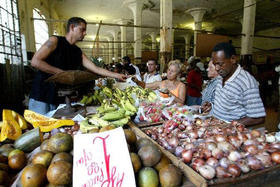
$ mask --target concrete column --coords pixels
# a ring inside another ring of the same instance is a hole
[[[174,59],[174,34],[175,30],[173,28],[172,30],[171,34],[172,32],[171,37],[171,59]]]
[[[121,40],[122,42],[127,41],[127,27],[122,26],[120,27],[121,33]],[[121,57],[123,57],[127,55],[127,43],[121,43]],[[127,24],[127,21],[123,19],[119,20],[117,20],[118,23],[123,25]]]
[[[108,62],[111,63],[112,62],[113,52],[113,48],[112,50],[113,46],[113,39],[110,37],[105,38],[107,39],[109,43],[108,44],[108,51],[107,49],[108,53]]]
[[[205,13],[206,13],[207,9],[202,7],[198,7],[200,8],[193,8],[186,11],[187,13],[191,14],[194,19],[195,24],[194,37],[194,46],[193,55],[195,56],[197,55],[196,52],[197,37],[197,33],[199,33],[202,28],[202,20]]]
[[[160,72],[162,73],[165,71],[167,63],[169,62],[171,58],[172,46],[172,22],[173,12],[172,0],[160,0],[160,25],[162,28],[160,31]]]
[[[187,59],[191,56],[190,51],[190,43],[192,35],[189,33],[184,36],[185,42],[185,59]]]
[[[244,0],[244,6],[242,30],[241,47],[241,55],[243,55],[252,54],[253,44],[254,33],[255,25],[256,4],[256,0]]]
[[[156,49],[156,34],[157,33],[154,32],[150,33],[150,34],[152,42],[152,51],[155,51]]]
[[[131,11],[133,12],[134,20],[134,25],[141,26],[142,24],[142,13],[143,5],[144,5],[143,1],[135,0],[125,0],[124,3],[124,4],[128,6]],[[135,63],[141,63],[142,53],[142,29],[138,27],[134,27],[134,38],[135,42],[134,47],[134,53]]]
[[[115,59],[115,61],[118,61],[119,54],[118,49],[119,51],[119,43],[116,42],[119,41],[118,36],[119,31],[118,30],[114,30],[112,31],[111,32],[112,36],[113,34],[113,39],[114,43],[113,46],[114,50],[112,51],[114,51],[113,55]]]

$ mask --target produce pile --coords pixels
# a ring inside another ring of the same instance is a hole
[[[146,130],[144,132],[166,149],[174,154],[180,159],[191,166],[194,170],[199,172],[205,179],[236,177],[240,176],[243,173],[247,173],[252,170],[260,170],[280,163],[280,142],[273,134],[269,134],[256,130],[249,130],[244,127],[244,125],[237,122],[227,123],[212,117],[205,120],[197,118],[193,121],[183,120],[179,118],[171,120],[165,121],[163,125],[159,127],[154,127]]]
[[[138,110],[137,106],[140,101],[144,100],[148,100],[152,101],[156,100],[156,94],[152,91],[148,89],[144,89],[140,87],[128,87],[123,91],[117,88],[111,89],[107,87],[103,87],[99,90],[96,90],[94,95],[90,97],[95,97],[96,93],[101,106],[97,108],[97,114],[87,116],[85,120],[80,123],[80,128],[83,133],[92,132],[96,132],[103,127],[107,126],[111,126],[118,127],[127,124],[130,119],[130,117],[136,114]],[[84,103],[83,99],[88,96],[83,96],[85,97],[79,102]]]
[[[178,168],[174,166],[168,158],[164,155],[161,152],[156,145],[146,138],[141,138],[137,139],[133,131],[129,129],[124,129],[125,134],[129,149],[130,153],[131,160],[135,174],[137,186],[146,187],[156,187],[160,185],[163,186],[179,186],[182,182],[182,172]]]
[[[163,109],[167,106],[166,105],[159,102],[147,102],[145,101],[140,103],[137,115],[137,117],[136,117],[139,122],[144,122],[155,123],[160,122],[164,120],[164,116],[162,113]]]

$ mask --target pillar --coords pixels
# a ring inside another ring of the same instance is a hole
[[[160,25],[162,29],[160,31],[160,71],[162,74],[165,70],[167,66],[167,64],[170,60],[171,59],[172,45],[172,19],[173,15],[172,10],[173,12],[172,0],[160,0]]]
[[[189,33],[184,36],[185,42],[185,59],[187,59],[191,56],[190,51],[190,44],[192,35]]]
[[[150,33],[152,44],[152,51],[155,51],[156,49],[156,34],[157,33],[154,32]]]
[[[107,51],[108,57],[108,62],[111,63],[112,62],[113,52],[113,39],[110,37],[105,38],[108,40],[108,51],[107,49],[108,53]]]
[[[242,30],[241,47],[241,65],[246,69],[249,71],[251,71],[252,60],[253,46],[254,33],[255,25],[256,4],[256,0],[244,0],[244,9],[243,13]]]
[[[115,59],[115,62],[118,61],[119,55],[119,51],[118,53],[119,47],[119,45],[118,40],[119,42],[118,35],[119,31],[117,30],[113,30],[114,31],[111,31],[112,36],[113,34],[113,42],[114,40],[113,45],[113,51],[114,51],[113,55]]]
[[[123,57],[127,55],[127,43],[125,43],[127,40],[127,27],[121,26],[120,25],[121,35],[121,57]],[[127,24],[127,21],[123,19],[119,19],[121,20],[117,20],[117,23],[124,25]]]
[[[125,0],[124,3],[124,4],[128,6],[128,7],[133,13],[134,21],[134,25],[141,26],[142,24],[142,17],[143,1],[135,0]],[[142,53],[142,29],[139,27],[134,27],[134,42],[135,40],[134,49],[134,56],[135,62],[136,64],[141,63]]]
[[[201,7],[197,7],[199,8],[193,8],[186,11],[187,13],[191,14],[194,19],[195,26],[194,35],[194,45],[193,56],[197,56],[196,52],[197,42],[197,35],[202,29],[202,21],[203,17],[207,10],[208,9]]]

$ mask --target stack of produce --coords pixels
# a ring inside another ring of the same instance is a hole
[[[205,120],[197,119],[192,122],[180,119],[167,121],[160,127],[156,127],[146,130],[145,133],[158,142],[162,146],[177,156],[207,179],[219,178],[236,177],[240,176],[243,173],[247,173],[251,170],[260,170],[280,163],[280,144],[274,135],[261,132],[257,130],[248,130],[241,124],[237,122],[227,123],[212,117]]]
[[[26,166],[23,170],[21,176],[21,184],[23,187],[38,186],[43,186],[49,183],[50,186],[59,185],[70,185],[72,182],[72,156],[70,152],[73,148],[73,141],[72,136],[64,133],[57,133],[49,139],[43,142],[40,147],[40,151],[34,154],[31,159],[31,163]]]
[[[144,187],[156,187],[160,185],[163,186],[179,186],[182,182],[182,174],[180,170],[172,164],[170,160],[164,155],[161,152],[151,141],[145,138],[141,138],[137,140],[136,136],[135,136],[134,132],[129,129],[124,129],[124,130],[130,153],[131,160],[135,174],[137,186]]]
[[[139,106],[139,110],[138,114],[137,119],[139,119],[139,122],[146,122],[155,123],[160,122],[164,120],[164,116],[162,113],[163,109],[167,106],[166,105],[160,102],[151,102],[143,101],[145,102],[141,102]]]

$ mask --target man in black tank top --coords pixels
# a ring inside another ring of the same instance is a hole
[[[126,76],[122,74],[112,72],[97,66],[88,59],[86,55],[82,52],[80,48],[75,45],[78,41],[82,41],[86,33],[86,29],[87,23],[84,19],[77,17],[73,17],[68,20],[67,27],[67,32],[65,37],[55,36],[51,36],[34,55],[31,62],[32,66],[38,69],[32,84],[29,103],[29,109],[42,114],[45,114],[50,111],[55,109],[57,104],[56,90],[54,84],[46,82],[45,80],[54,74],[69,70],[74,70],[78,69],[82,66],[94,73],[101,75],[119,79],[120,80],[125,80]]]

